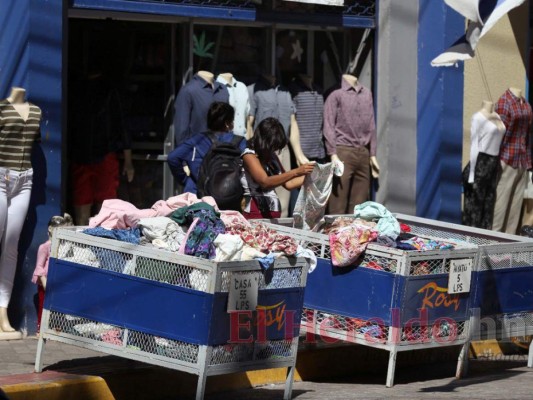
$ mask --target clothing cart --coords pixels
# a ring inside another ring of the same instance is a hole
[[[35,365],[36,372],[42,372],[42,357],[46,340],[52,340],[198,375],[196,399],[203,399],[207,376],[254,370],[283,367],[288,367],[284,399],[290,399],[298,344],[298,334],[308,267],[306,261],[300,258],[278,258],[269,269],[262,268],[257,261],[233,262],[219,262],[182,255],[165,250],[87,235],[78,227],[56,229],[54,233],[47,288]]]
[[[472,274],[477,265],[478,249],[475,244],[436,237],[431,238],[454,244],[454,249],[423,251],[406,251],[371,243],[367,247],[358,266],[348,267],[333,267],[330,260],[329,235],[289,228],[286,220],[278,220],[270,226],[295,238],[301,245],[314,251],[318,258],[316,269],[309,275],[305,295],[301,332],[372,347],[389,351],[389,357],[386,386],[393,387],[397,353],[403,351],[462,345],[457,367],[460,371],[467,356],[471,322],[471,307],[474,290]],[[465,270],[460,278],[470,280],[468,287],[465,281],[462,293],[448,294],[450,271]]]
[[[412,233],[419,234],[433,235],[452,238],[476,244],[479,249],[478,265],[474,273],[475,286],[474,298],[472,302],[472,323],[473,327],[472,340],[495,339],[502,340],[533,335],[533,239],[526,237],[513,235],[460,225],[435,221],[401,214],[396,214],[397,219],[411,227]],[[533,341],[529,346],[527,367],[533,368]]]

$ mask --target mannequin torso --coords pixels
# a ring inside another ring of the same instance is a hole
[[[357,77],[347,74],[343,74],[345,75],[342,75],[343,80],[344,80],[351,85],[350,86],[354,87],[355,88],[358,82],[358,81]]]
[[[233,74],[229,73],[222,73],[218,75],[221,76],[228,84],[232,85],[233,83]]]
[[[26,91],[22,88],[18,87],[13,87],[9,96],[7,99],[19,114],[25,122],[29,116],[30,107],[28,102],[26,101],[25,96]]]
[[[514,87],[509,87],[509,90],[512,94],[521,99],[522,97],[522,90],[518,88]]]
[[[213,86],[214,82],[214,74],[208,71],[198,71],[197,73],[198,75],[212,86]]]
[[[491,122],[495,124],[499,131],[500,130],[505,130],[505,127],[499,115],[494,110],[494,106],[493,102],[485,100],[482,103],[482,107],[480,111],[479,112],[483,115]]]

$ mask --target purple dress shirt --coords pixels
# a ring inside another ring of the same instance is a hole
[[[340,145],[354,147],[369,147],[370,156],[376,156],[376,132],[372,94],[369,89],[357,83],[355,88],[343,79],[341,88],[334,91],[328,96],[324,106],[324,134],[326,141],[326,147],[328,155],[333,155],[337,153],[336,146]]]

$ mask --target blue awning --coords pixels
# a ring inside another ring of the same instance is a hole
[[[431,66],[454,66],[457,62],[470,59],[474,57],[476,47],[479,40],[495,25],[497,21],[511,10],[523,4],[526,0],[444,0],[446,4],[466,18],[469,22],[466,34],[457,40],[452,46],[431,61]]]

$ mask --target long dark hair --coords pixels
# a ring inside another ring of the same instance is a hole
[[[271,161],[275,152],[283,149],[288,143],[283,126],[276,118],[269,117],[260,122],[254,133],[253,137],[248,142],[248,147],[254,150],[261,163],[264,165]]]

